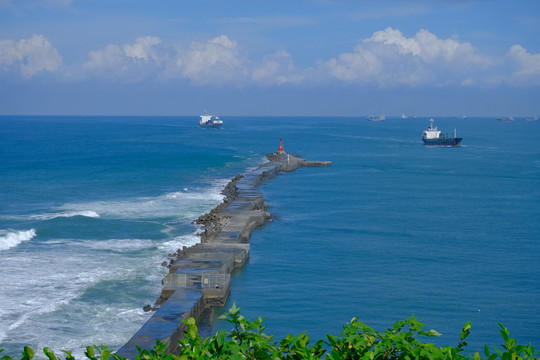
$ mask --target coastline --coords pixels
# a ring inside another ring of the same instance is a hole
[[[213,308],[224,305],[230,292],[231,272],[236,268],[242,267],[249,258],[249,238],[253,230],[269,221],[272,217],[264,203],[264,198],[259,189],[260,185],[284,172],[291,172],[303,167],[321,167],[332,166],[330,161],[307,161],[299,156],[280,151],[265,155],[269,161],[261,165],[256,169],[234,177],[223,189],[224,200],[212,210],[196,219],[193,223],[201,225],[200,242],[190,247],[184,247],[169,255],[170,260],[161,264],[170,270],[162,281],[163,286],[162,293],[153,306],[147,306],[155,314],[136,332],[128,342],[117,351],[118,355],[128,358],[134,358],[138,353],[136,346],[142,349],[151,349],[158,339],[167,345],[167,353],[175,353],[178,349],[178,340],[182,338],[187,327],[182,321],[194,316],[201,331],[210,331]]]

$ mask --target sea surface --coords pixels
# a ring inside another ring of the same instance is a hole
[[[464,137],[461,147],[426,147],[419,137],[428,124],[428,118],[401,119],[388,117],[386,121],[368,123],[364,117],[225,117],[223,130],[198,128],[198,117],[140,117],[0,116],[0,349],[15,357],[29,344],[39,354],[45,345],[57,351],[70,350],[82,360],[85,345],[105,345],[118,350],[151,315],[142,308],[158,299],[165,270],[161,264],[176,249],[198,243],[197,228],[192,221],[222,201],[221,188],[234,176],[260,165],[266,153],[276,151],[281,137],[285,150],[311,160],[332,160],[329,168],[304,168],[281,175],[261,186],[267,205],[278,218],[252,233],[250,262],[233,273],[232,290],[226,307],[216,310],[216,318],[235,303],[247,318],[267,318],[265,332],[279,338],[307,331],[313,341],[338,333],[354,317],[381,332],[413,314],[423,323],[444,335],[432,340],[438,345],[457,345],[459,332],[467,321],[472,321],[468,352],[483,350],[483,344],[497,346],[502,343],[498,322],[502,323],[519,342],[540,345],[540,122],[499,122],[494,118],[435,118],[438,129]],[[214,329],[229,328],[225,322],[216,320]]]

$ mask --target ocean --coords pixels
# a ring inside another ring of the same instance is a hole
[[[226,307],[216,310],[216,318],[235,303],[247,318],[266,317],[266,332],[278,338],[307,331],[313,341],[339,332],[354,317],[380,331],[414,314],[420,321],[444,335],[431,341],[439,345],[457,345],[459,332],[467,321],[472,321],[468,352],[481,351],[484,344],[500,346],[499,321],[518,341],[540,347],[540,265],[540,122],[499,122],[494,118],[435,118],[438,129],[463,137],[462,147],[424,147],[419,135],[428,126],[428,118],[387,118],[386,122],[367,122],[364,117],[225,117],[223,130],[198,128],[198,117],[152,117],[0,116],[0,349],[15,357],[27,344],[39,353],[43,347],[71,350],[77,358],[84,358],[84,347],[93,344],[119,349],[151,315],[142,308],[158,299],[168,254],[199,241],[193,220],[222,201],[221,189],[233,177],[261,164],[266,153],[277,151],[280,137],[286,151],[311,160],[332,160],[330,168],[305,168],[281,175],[260,186],[275,220],[252,232],[250,262],[233,273],[232,290]],[[229,326],[216,319],[214,330]]]

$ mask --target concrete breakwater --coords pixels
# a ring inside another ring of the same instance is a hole
[[[158,339],[168,345],[167,352],[175,353],[179,350],[177,340],[182,338],[187,327],[182,321],[194,316],[199,325],[201,319],[212,319],[213,307],[224,305],[230,292],[231,272],[238,267],[242,267],[249,258],[249,239],[252,231],[271,219],[272,215],[267,210],[263,196],[259,189],[261,184],[283,172],[290,172],[302,167],[320,167],[332,165],[330,161],[307,161],[298,156],[281,152],[267,154],[268,162],[242,175],[238,175],[227,184],[221,193],[226,196],[224,201],[208,213],[201,216],[193,222],[201,226],[201,242],[191,247],[185,247],[170,255],[170,260],[161,264],[170,270],[162,281],[163,287],[161,295],[152,308],[154,314],[126,344],[116,352],[123,357],[134,359],[138,353],[136,346],[150,350]]]

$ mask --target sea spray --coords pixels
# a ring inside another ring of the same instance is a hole
[[[18,231],[8,230],[0,230],[0,251],[9,249],[13,248],[17,246],[23,242],[30,240],[36,236],[36,229],[31,229],[29,230]]]

